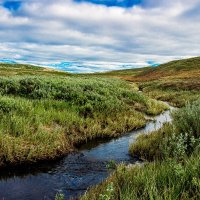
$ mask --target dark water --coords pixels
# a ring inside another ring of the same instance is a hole
[[[171,121],[170,111],[166,111],[166,112],[154,118],[155,122],[149,122],[146,127],[129,133],[119,138],[106,141],[102,140],[90,142],[80,147],[79,152],[71,154],[61,160],[53,162],[45,163],[35,166],[24,167],[14,171],[0,171],[0,199],[11,200],[27,200],[54,199],[56,193],[61,192],[65,194],[66,199],[77,196],[84,193],[87,188],[91,186],[99,183],[109,175],[109,173],[106,168],[106,164],[111,160],[115,160],[118,164],[119,162],[134,163],[136,159],[131,158],[128,153],[129,144],[133,142],[138,134],[146,132],[146,133],[162,127],[163,123]]]

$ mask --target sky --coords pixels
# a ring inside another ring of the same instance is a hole
[[[200,56],[200,0],[11,0],[0,0],[0,62],[25,63],[51,67],[76,73],[83,72],[91,72],[113,70],[150,66],[154,66],[172,60],[196,56]]]

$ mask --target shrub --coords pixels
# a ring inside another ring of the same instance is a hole
[[[16,104],[14,103],[16,103],[14,99],[9,98],[5,97],[0,97],[0,111],[3,112],[7,113],[12,111],[16,109]]]
[[[141,135],[137,138],[136,142],[130,145],[129,151],[131,155],[137,155],[144,159],[151,161],[154,160],[160,160],[164,159],[169,158],[180,160],[184,159],[185,156],[190,156],[199,144],[200,140],[199,130],[200,132],[200,105],[199,100],[189,104],[185,107],[175,111],[172,114],[173,124],[165,124],[164,127],[159,130],[149,134],[145,135]]]
[[[200,100],[198,100],[191,104],[192,103],[188,103],[184,108],[180,109],[173,113],[174,124],[178,130],[179,132],[191,134],[196,138],[200,137]]]
[[[144,116],[147,109],[146,101],[150,99],[136,92],[124,81],[106,78],[65,77],[27,76],[17,76],[15,77],[0,77],[0,90],[3,96],[0,96],[0,165],[13,164],[17,164],[21,162],[32,162],[43,159],[56,157],[69,152],[73,149],[76,144],[99,137],[115,137],[125,132],[144,126],[146,121]],[[143,109],[136,111],[135,104],[141,105]],[[159,101],[149,107],[155,106],[159,104],[163,106]]]
[[[55,200],[64,200],[65,199],[64,194],[60,193],[57,193],[55,197]]]
[[[93,117],[94,112],[93,114],[93,108],[91,104],[87,104],[85,105],[80,107],[79,111],[80,115],[81,115],[85,118],[89,117]]]

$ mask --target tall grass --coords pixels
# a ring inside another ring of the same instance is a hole
[[[200,137],[200,99],[192,104],[188,104],[183,108],[177,111],[172,114],[174,120],[174,124],[176,128],[177,128],[179,132],[192,134],[195,138],[196,138]]]
[[[184,108],[177,110],[172,113],[173,124],[166,124],[163,128],[159,130],[146,135],[142,135],[138,137],[136,143],[132,144],[129,150],[132,155],[137,155],[145,159],[150,160],[162,159],[165,157],[167,152],[167,157],[171,157],[180,156],[191,153],[199,142],[200,140],[199,134],[200,128],[200,99],[191,104],[187,104]]]
[[[98,186],[93,187],[92,190],[90,190],[82,197],[79,199],[86,200],[98,200],[103,199],[114,200],[118,199],[123,200],[145,200],[149,199],[156,200],[197,200],[200,198],[200,167],[199,169],[200,162],[200,158],[198,154],[194,154],[194,155],[186,159],[184,163],[179,163],[172,161],[168,161],[146,164],[143,166],[136,166],[129,168],[123,165],[118,166],[117,170],[115,171],[113,175],[104,182]],[[108,190],[111,186],[112,188],[111,192],[108,193]]]
[[[200,139],[199,132],[200,124],[199,122],[200,101],[189,104],[186,107],[176,111],[172,114],[173,118],[173,124],[166,124],[164,128],[148,135],[140,135],[135,144],[131,145],[130,150],[131,155],[137,155],[153,162],[129,167],[122,164],[117,169],[107,180],[87,191],[85,195],[79,199],[85,200],[94,199],[94,200],[105,199],[113,200],[117,199],[128,200],[139,200],[154,199],[159,200],[163,199],[170,200],[187,200],[189,199],[196,200],[200,199],[200,155],[199,157],[200,149]],[[108,189],[112,187],[112,191]]]
[[[55,158],[56,157],[69,152],[73,150],[76,144],[98,137],[115,137],[127,131],[144,126],[146,122],[145,114],[157,114],[168,108],[162,103],[148,98],[132,89],[126,82],[118,80],[105,78],[70,77],[64,78],[40,76],[41,77],[27,76],[19,76],[17,77],[0,77],[0,165],[17,164],[24,162],[33,162],[38,160]]]
[[[176,79],[170,79],[169,82],[171,82],[169,87],[165,87],[166,81],[162,80],[142,83],[139,84],[144,93],[151,98],[157,99],[158,100],[165,101],[169,102],[172,106],[178,107],[182,107],[186,105],[188,102],[192,102],[198,99],[199,97],[199,90],[198,88],[200,84],[199,81],[195,83],[192,78],[188,80],[190,81],[188,81],[193,88],[191,88],[187,85],[187,81],[183,80],[179,80],[178,84]],[[176,86],[179,85],[181,86]]]

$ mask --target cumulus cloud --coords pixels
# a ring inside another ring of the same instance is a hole
[[[161,0],[142,0],[131,6],[109,6],[103,3],[99,4],[90,1],[56,0],[45,0],[41,1],[37,0],[15,1],[18,5],[13,7],[11,2],[5,6],[8,1],[0,1],[0,59],[12,59],[19,62],[26,62],[34,64],[49,65],[69,70],[69,66],[63,67],[67,60],[72,63],[70,67],[82,72],[84,70],[88,72],[142,66],[147,65],[149,60],[159,63],[174,59],[199,55],[200,49],[200,28],[200,23],[199,19],[200,15],[200,4],[199,0],[190,0],[190,4],[185,0],[171,0],[167,1]]]

